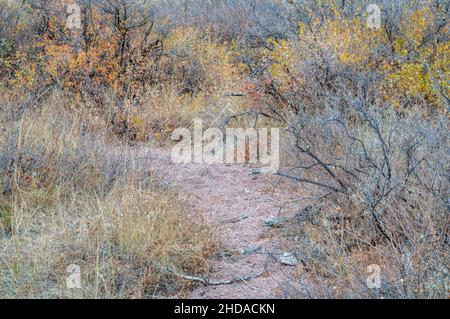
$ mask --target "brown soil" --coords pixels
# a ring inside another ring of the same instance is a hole
[[[265,225],[265,220],[271,215],[287,214],[294,213],[285,210],[283,204],[296,196],[294,191],[289,194],[279,192],[280,187],[276,187],[268,181],[277,181],[273,176],[251,174],[255,170],[246,165],[206,164],[171,164],[169,152],[156,149],[144,149],[139,151],[139,158],[151,158],[151,165],[164,175],[164,180],[178,188],[185,195],[198,222],[205,223],[213,229],[220,246],[218,256],[208,261],[210,271],[208,279],[219,281],[225,281],[240,276],[254,275],[266,270],[261,276],[247,280],[240,280],[231,284],[215,285],[205,285],[201,283],[190,293],[189,298],[282,298],[295,291],[304,290],[304,285],[300,279],[301,272],[299,266],[289,266],[281,264],[276,257],[280,255],[284,246],[276,230]],[[247,247],[261,247],[258,251],[248,254],[243,252]]]

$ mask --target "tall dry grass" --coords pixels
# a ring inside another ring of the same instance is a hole
[[[173,189],[163,183],[153,172],[151,164],[145,165],[129,156],[120,145],[114,146],[103,129],[92,134],[94,124],[87,122],[81,111],[67,111],[66,102],[60,95],[52,98],[38,110],[29,110],[17,121],[11,121],[10,112],[3,112],[1,122],[7,134],[2,134],[0,145],[0,297],[7,298],[85,297],[92,298],[147,298],[180,295],[187,286],[165,271],[166,266],[191,273],[201,273],[207,270],[204,260],[212,251],[214,246],[207,229],[193,222],[180,195]],[[82,289],[70,289],[66,288],[67,266],[77,264],[81,267]]]

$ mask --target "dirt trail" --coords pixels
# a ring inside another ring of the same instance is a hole
[[[179,190],[186,194],[192,210],[201,222],[205,222],[213,228],[221,245],[220,257],[215,260],[208,260],[211,272],[209,279],[220,281],[232,279],[237,276],[244,276],[257,274],[266,269],[264,274],[246,281],[242,280],[231,284],[217,285],[202,285],[193,290],[188,298],[280,298],[290,289],[294,288],[290,280],[296,271],[296,267],[283,265],[274,257],[283,250],[282,243],[274,236],[275,232],[265,225],[265,221],[270,215],[277,216],[282,203],[290,199],[286,194],[279,193],[264,180],[268,177],[264,175],[255,175],[251,167],[236,165],[214,164],[170,164],[170,157],[167,152],[155,149],[142,151],[151,156],[153,166],[158,163],[164,167],[164,178],[171,184],[176,185]],[[297,283],[295,289],[301,289]]]

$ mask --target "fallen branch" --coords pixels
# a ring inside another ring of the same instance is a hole
[[[242,97],[247,95],[243,93],[242,93],[227,93],[223,96],[228,97]]]
[[[241,216],[236,218],[228,219],[221,221],[222,224],[232,223],[236,223],[249,217],[247,215],[243,215]]]
[[[252,279],[256,278],[260,276],[266,272],[266,269],[264,269],[260,272],[256,274],[252,275],[251,274],[243,276],[239,275],[237,275],[231,279],[219,281],[210,279],[209,278],[193,276],[182,274],[177,272],[173,269],[169,267],[168,266],[167,271],[172,274],[187,280],[200,282],[204,284],[205,285],[226,285],[235,283],[241,281],[245,282]]]
[[[251,288],[255,290],[260,291],[264,293],[269,296],[271,296],[271,295],[268,291],[261,288],[256,287],[250,284],[247,280],[243,280],[244,283]]]

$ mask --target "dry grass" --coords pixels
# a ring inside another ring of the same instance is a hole
[[[307,209],[301,209],[288,225],[285,232],[292,244],[291,248],[303,263],[300,272],[307,274],[314,287],[307,297],[362,298],[374,297],[397,298],[446,298],[449,287],[449,261],[448,176],[448,120],[447,115],[430,120],[414,112],[400,116],[386,108],[382,114],[377,107],[354,113],[335,109],[324,109],[321,115],[301,113],[302,121],[295,132],[298,148],[291,148],[292,162],[288,165],[290,178],[301,182],[302,188],[309,191],[308,201],[300,201],[301,206],[310,205]],[[381,270],[381,289],[367,289],[366,280],[369,275],[367,266],[377,264]],[[384,156],[382,148],[384,141],[389,145]],[[372,128],[369,123],[378,123]],[[301,292],[294,292],[295,297]]]
[[[126,298],[172,296],[181,293],[185,285],[164,271],[167,266],[191,273],[203,273],[206,269],[204,258],[213,252],[214,246],[208,231],[193,222],[179,194],[159,181],[150,171],[150,167],[143,167],[132,159],[122,155],[120,146],[114,147],[106,145],[106,134],[96,133],[95,137],[90,134],[90,124],[84,121],[78,112],[70,112],[61,107],[64,101],[59,104],[45,105],[39,112],[27,113],[20,121],[12,123],[2,117],[2,124],[6,125],[11,134],[2,135],[0,167],[1,172],[0,223],[0,296],[4,298],[82,297],[97,298]],[[82,274],[82,290],[70,290],[66,288],[67,267],[71,264],[80,265]]]

